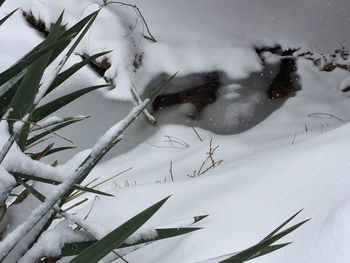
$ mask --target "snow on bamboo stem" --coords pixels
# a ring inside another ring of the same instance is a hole
[[[111,143],[116,139],[121,136],[124,131],[130,124],[133,120],[135,120],[138,115],[143,112],[143,111],[150,102],[150,99],[146,99],[146,100],[137,106],[129,113],[127,117],[120,121],[109,129],[98,141],[94,146],[91,152],[92,157],[97,156],[103,152],[103,149],[106,149],[110,143]]]
[[[78,115],[73,117],[63,118],[55,116],[52,116],[45,119],[36,123],[33,123],[31,126],[30,130],[31,132],[36,131],[43,129],[45,129],[51,126],[62,123],[67,121],[76,120],[83,120],[89,118],[89,116],[82,115]]]
[[[71,177],[67,179],[61,184],[55,187],[51,194],[47,196],[46,200],[34,209],[25,222],[20,225],[5,237],[0,244],[0,261],[2,261],[14,248],[39,222],[55,205],[66,193],[68,193],[75,183],[79,181],[86,171],[99,155],[103,154],[111,143],[122,134],[122,133],[137,117],[146,107],[150,103],[150,99],[146,99],[143,103],[135,107],[125,118],[109,129],[93,147],[89,156],[84,160],[82,165],[73,173]],[[40,234],[41,229],[39,228],[37,233],[30,233],[33,234]]]
[[[140,228],[134,233],[126,239],[123,243],[128,245],[128,247],[116,249],[115,251],[118,253],[110,253],[103,258],[104,263],[105,262],[111,262],[125,256],[130,253],[150,244],[153,241],[160,237],[159,236],[157,230],[153,228]],[[140,244],[136,244],[141,241],[144,243]]]
[[[11,191],[16,184],[16,181],[12,175],[8,173],[6,169],[0,166],[0,203],[3,202],[5,202]]]

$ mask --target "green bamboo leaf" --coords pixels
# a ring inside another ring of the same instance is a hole
[[[4,84],[20,73],[35,62],[42,57],[55,50],[59,47],[62,48],[63,46],[66,47],[70,43],[71,39],[74,35],[71,35],[64,38],[58,40],[51,44],[44,47],[44,43],[41,45],[43,48],[36,51],[27,56],[16,63],[11,67],[0,73],[0,89],[2,89]]]
[[[210,215],[202,215],[194,217],[194,223],[193,224],[198,222],[208,217]]]
[[[24,181],[19,178],[16,178],[17,182],[18,182],[25,187],[27,191],[28,191],[32,194],[39,200],[42,202],[44,202],[46,198],[45,196],[28,184]]]
[[[87,16],[80,21],[78,22],[66,31],[65,32],[61,32],[61,34],[59,37],[59,39],[68,37],[69,36],[74,35],[74,36],[80,33],[85,27],[92,19],[94,20],[100,11],[100,9],[96,11]],[[54,51],[51,58],[51,62],[57,58],[60,53],[61,55],[62,51],[67,47],[62,47],[55,50]]]
[[[11,102],[10,106],[13,110],[11,112],[9,116],[12,119],[22,119],[26,114],[30,113],[34,106],[34,100],[39,88],[40,82],[42,78],[44,72],[49,62],[51,56],[51,52],[48,52],[39,59],[32,64],[20,84],[14,97]],[[63,11],[54,25],[44,44],[43,43],[43,48],[47,47],[55,42],[58,36],[59,30],[63,17]],[[13,120],[8,123],[12,124]]]
[[[273,236],[286,225],[291,221],[304,210],[301,210],[299,211],[289,218],[274,230],[264,238],[261,242],[270,238]]]
[[[67,150],[73,149],[77,148],[72,146],[68,146],[66,147],[61,147],[53,148],[47,151],[43,154],[43,152],[33,153],[29,154],[29,155],[33,160],[37,160],[40,157],[45,157],[58,152],[64,151]]]
[[[249,259],[249,260],[269,254],[273,252],[281,249],[291,244],[290,242],[288,243],[286,243],[274,245],[268,246],[267,248],[263,249],[257,254]]]
[[[101,195],[110,197],[114,197],[114,195],[101,191],[91,188],[79,185],[75,185],[74,184],[73,189],[85,192]]]
[[[18,8],[16,9],[10,13],[0,20],[0,26],[10,17],[18,10]]]
[[[153,238],[154,239],[142,239],[137,242],[138,243],[132,244],[122,243],[119,247],[119,248],[123,248],[132,247],[136,245],[146,244],[148,243],[182,235],[196,231],[202,229],[200,228],[194,228],[187,227],[183,228],[177,228],[159,229],[155,229],[155,230],[158,234],[158,236]],[[95,243],[98,241],[87,241],[89,242],[72,243],[68,243],[63,246],[60,257],[62,257],[78,255]]]
[[[53,90],[60,85],[70,77],[82,68],[93,61],[99,57],[103,56],[111,52],[112,51],[105,51],[107,52],[102,52],[94,55],[88,58],[87,58],[80,62],[75,64],[66,70],[59,74],[55,80],[49,88],[46,94],[50,93]]]
[[[58,118],[50,122],[45,123],[45,119],[41,122],[35,122],[35,123],[31,129],[30,132],[35,132],[40,130],[44,130],[54,126],[57,125],[67,122],[75,120],[76,121],[81,121],[91,117],[89,116],[79,115],[81,116],[66,117],[62,118]]]
[[[49,102],[46,104],[39,107],[34,110],[32,117],[32,121],[36,122],[48,116],[58,110],[67,105],[73,101],[88,93],[101,88],[109,87],[112,85],[108,84],[102,84],[104,85],[100,85],[88,87],[71,93],[61,97]]]
[[[67,30],[63,32],[60,31],[60,35],[58,39],[59,40],[61,41],[65,39],[71,39],[72,37],[77,35],[86,25],[95,15],[99,13],[100,10],[97,10],[84,18]],[[39,44],[35,47],[27,54],[20,60],[28,60],[35,53],[42,49],[43,42]],[[61,52],[68,46],[66,45],[62,45],[57,48],[52,49],[54,50],[50,60],[50,63],[56,59]]]
[[[66,56],[68,59],[77,47],[88,31],[94,22],[97,17],[98,13],[99,15],[99,10],[97,10],[93,16],[91,18],[86,25],[86,26],[83,27],[83,31],[79,34],[76,40],[72,45],[66,54]]]
[[[49,86],[45,87],[45,89],[43,92],[42,96],[44,96],[47,94],[48,90],[57,77],[61,70],[68,60],[71,55],[74,51],[85,35],[88,31],[95,20],[98,14],[98,10],[90,20],[87,24],[83,29],[83,30],[80,34],[79,33],[77,38],[73,43],[65,55],[61,60],[58,65],[55,72],[54,78],[50,84],[49,82]],[[51,29],[51,31],[50,34],[52,31]]]
[[[0,116],[3,116],[9,107],[10,104],[16,92],[17,86],[19,86],[21,79],[19,81],[15,82],[13,86],[12,86],[1,96],[0,97]]]
[[[15,172],[11,172],[11,173],[16,179],[23,180],[27,181],[30,180],[43,183],[54,185],[58,185],[62,183],[62,182],[56,180],[44,178],[32,175],[29,175],[21,173]],[[114,197],[114,195],[101,191],[91,188],[79,185],[75,184],[77,185],[73,185],[73,189],[90,193],[101,195],[105,196]]]
[[[0,73],[0,94],[10,91],[8,95],[13,95],[10,97],[12,100],[12,97],[15,93],[14,88],[16,90],[18,86],[16,83],[18,81],[10,81],[18,75],[23,74],[23,70],[24,70],[32,64],[42,56],[49,52],[52,52],[49,62],[49,64],[58,57],[58,56],[68,45],[73,37],[77,35],[84,28],[88,22],[98,14],[99,10],[89,15],[77,23],[69,29],[61,34],[58,39],[54,44],[44,47],[45,42],[46,40],[37,46],[20,60],[8,69]],[[2,93],[1,90],[6,90]],[[9,96],[6,97],[9,98]]]
[[[12,125],[14,124],[15,120],[19,120],[23,119],[25,115],[30,114],[34,107],[34,101],[39,89],[40,82],[44,72],[48,64],[50,57],[50,52],[48,52],[32,64],[29,68],[19,86],[10,104],[10,108],[12,109],[9,113],[9,122],[8,120],[10,131],[14,138],[11,138],[12,143],[17,139],[17,143],[21,150],[24,150],[26,139],[28,135],[29,128],[29,124],[27,123],[22,126],[20,130],[13,133]],[[45,41],[43,47],[44,48],[49,45],[56,41],[63,16],[63,12],[54,25],[52,30]]]
[[[154,215],[167,200],[170,197],[167,197],[135,216],[131,219],[117,228],[100,240],[99,240],[93,244],[72,260],[69,262],[76,263],[97,262],[109,253],[120,246],[122,243],[138,229]]]
[[[259,243],[251,247],[236,254],[228,259],[222,261],[219,263],[241,263],[250,260],[251,258],[258,257],[260,253],[265,250],[271,245],[277,241],[295,230],[310,220],[305,220],[271,237],[267,239],[265,239]]]
[[[84,119],[72,119],[72,120],[61,123],[53,126],[52,129],[50,126],[50,129],[47,129],[43,132],[33,136],[28,139],[27,138],[26,145],[27,147],[36,142],[42,138],[54,132],[72,124],[82,121]]]
[[[85,168],[85,170],[80,177],[77,182],[79,184],[83,181],[90,172],[95,166],[109,151],[112,148],[119,142],[122,140],[119,137],[130,125],[142,112],[153,100],[167,88],[174,79],[176,77],[177,73],[176,73],[163,82],[156,88],[152,91],[149,97],[149,101],[143,106],[142,107],[138,114],[134,114],[128,121],[124,128],[119,131],[119,133],[114,136],[114,140],[111,141],[106,147],[106,148],[101,151],[101,153],[94,157],[94,160],[92,160],[91,164]],[[90,154],[81,165],[82,166],[85,162],[91,158]],[[67,192],[69,193],[65,197],[69,196],[72,192]]]

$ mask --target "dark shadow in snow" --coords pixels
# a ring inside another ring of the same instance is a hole
[[[123,140],[107,155],[106,160],[132,149],[141,143],[148,140],[161,126],[169,123],[183,125],[190,127],[200,127],[218,134],[233,134],[243,132],[253,127],[261,122],[277,109],[282,106],[286,99],[270,100],[266,94],[267,89],[279,71],[279,65],[266,65],[263,72],[251,74],[248,79],[234,80],[227,77],[224,73],[216,72],[201,74],[192,74],[175,80],[165,94],[180,92],[189,87],[199,87],[204,84],[210,79],[215,81],[211,83],[213,89],[217,89],[216,98],[209,103],[201,101],[201,108],[191,107],[189,103],[160,109],[154,114],[158,120],[158,127],[151,126],[142,116],[129,127]],[[94,92],[71,104],[69,108],[56,113],[57,116],[91,115],[91,118],[63,130],[59,133],[74,141],[77,148],[69,153],[57,154],[53,157],[46,158],[51,163],[56,158],[62,163],[68,160],[70,155],[92,146],[104,132],[128,114],[134,105],[130,102],[110,100],[98,92]],[[164,73],[153,80],[144,94],[167,77]],[[54,138],[58,145],[62,145],[62,140]],[[205,88],[202,90],[212,95],[211,91]],[[297,86],[297,79],[295,75],[293,82]],[[215,80],[218,76],[220,80]],[[215,86],[218,82],[220,85]]]

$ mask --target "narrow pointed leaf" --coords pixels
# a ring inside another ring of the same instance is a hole
[[[289,218],[274,230],[269,234],[261,241],[263,241],[272,237],[273,236],[286,225],[296,217],[296,216],[300,214],[303,210],[301,210],[299,211]]]
[[[208,217],[210,215],[200,215],[202,216],[198,216],[194,217],[194,223],[196,223]]]
[[[251,247],[236,254],[232,257],[228,259],[222,261],[219,263],[241,263],[248,260],[253,257],[257,255],[266,249],[275,242],[287,235],[301,226],[307,222],[309,220],[305,220],[271,237],[267,239],[265,239],[261,242]]]
[[[202,229],[200,228],[192,228],[186,227],[188,228],[180,228],[158,229],[154,229],[158,232],[158,236],[153,238],[154,239],[142,239],[137,242],[138,243],[132,244],[122,243],[119,247],[119,248],[123,248],[132,247],[136,245],[145,244],[173,237],[182,235],[196,231]],[[78,255],[86,249],[98,241],[87,241],[89,242],[73,243],[68,243],[63,246],[60,257],[62,257]]]
[[[27,114],[31,111],[34,106],[34,100],[39,88],[40,82],[42,78],[44,72],[48,64],[49,60],[51,56],[51,51],[50,51],[32,64],[29,69],[27,73],[24,77],[20,85],[17,89],[17,91],[10,105],[10,106],[14,110],[10,113],[9,117],[13,119],[21,119]],[[43,48],[48,46],[55,42],[58,36],[59,28],[61,24],[63,17],[63,12],[57,21],[54,25],[44,44],[43,43]],[[14,121],[10,121],[11,125]]]
[[[25,187],[27,191],[28,191],[32,194],[39,200],[42,202],[44,202],[46,197],[38,191],[24,181],[19,178],[17,178],[17,181]]]
[[[162,83],[156,88],[151,93],[149,97],[148,102],[143,104],[144,105],[139,105],[139,109],[137,114],[135,114],[129,113],[128,120],[128,122],[124,125],[123,129],[119,130],[117,135],[116,133],[111,140],[111,141],[106,147],[106,148],[101,151],[101,153],[94,157],[94,160],[92,160],[91,164],[87,167],[80,177],[77,183],[80,184],[86,177],[95,166],[111,148],[115,146],[121,140],[120,137],[122,134],[130,125],[147,107],[156,97],[166,89],[176,76],[178,74],[176,73]],[[85,164],[84,163],[92,158],[90,154],[81,165]],[[71,194],[71,192],[68,193]],[[129,115],[131,114],[132,116]]]
[[[32,121],[38,121],[46,117],[77,99],[86,94],[95,90],[107,87],[109,87],[112,85],[106,84],[102,85],[100,85],[88,87],[71,93],[61,97],[49,102],[46,104],[35,109],[32,117]]]
[[[59,37],[59,39],[64,38],[68,37],[66,36],[74,35],[74,36],[80,33],[89,22],[91,19],[95,19],[98,14],[100,10],[100,9],[96,11],[87,16],[78,22],[66,31],[62,33]],[[55,50],[51,58],[51,61],[55,60],[58,56],[58,55],[62,53],[62,51],[67,47],[65,46],[66,47],[61,47]]]
[[[82,121],[84,119],[76,119],[68,121],[67,121],[57,125],[54,125],[51,129],[51,127],[45,131],[34,136],[29,138],[26,142],[26,146],[28,146],[34,143],[44,137],[54,132],[72,124]]]
[[[94,16],[96,16],[99,10],[92,13],[61,34],[56,42],[51,45],[44,47],[45,41],[44,41],[38,45],[31,51],[20,60],[8,69],[0,73],[0,89],[3,87],[1,86],[14,77],[37,60],[42,56],[49,52],[52,52],[49,62],[49,64],[58,57],[58,56],[68,45],[74,36],[76,36],[86,25]],[[10,89],[16,89],[16,84]],[[14,94],[15,92],[10,93]]]
[[[249,259],[249,260],[266,255],[283,248],[291,244],[292,243],[285,243],[281,244],[273,245],[266,247],[268,248],[263,249],[257,254]]]
[[[56,180],[39,177],[31,175],[24,174],[15,172],[11,172],[12,175],[17,179],[31,180],[33,181],[50,184],[53,185],[57,185],[61,184],[61,182]],[[107,196],[113,197],[113,195],[111,194],[106,193],[102,191],[96,190],[95,189],[79,185],[74,185],[73,188],[74,190],[78,190],[91,193]]]
[[[48,89],[47,94],[54,90],[54,89],[60,85],[70,77],[77,72],[82,68],[93,61],[99,57],[103,56],[111,52],[109,51],[105,51],[107,52],[102,52],[94,55],[88,58],[87,58],[80,62],[75,64],[69,68],[58,75],[56,79]]]
[[[62,124],[66,122],[73,121],[81,121],[91,117],[89,116],[79,115],[81,116],[66,117],[62,118],[58,118],[49,122],[44,121],[46,120],[42,120],[39,122],[35,122],[35,124],[30,130],[30,132],[36,132],[36,131],[48,129],[56,125]]]
[[[0,26],[10,17],[18,10],[18,8],[16,9],[10,13],[0,20]]]
[[[72,260],[69,262],[76,263],[97,262],[109,253],[120,246],[124,241],[145,223],[155,214],[166,201],[169,197],[164,199],[148,208],[117,228],[100,240],[99,240],[93,244]]]
[[[74,149],[77,147],[67,146],[69,147],[60,147],[54,148],[49,150],[43,154],[43,152],[41,152],[29,154],[30,156],[33,160],[37,160],[39,157],[43,157],[42,158],[58,152],[59,152],[67,150]]]
[[[11,67],[8,69],[0,73],[0,87],[12,78],[18,74],[26,68],[31,65],[43,56],[44,56],[48,53],[51,52],[59,47],[65,46],[66,47],[70,43],[72,36],[72,35],[55,41],[53,44],[44,47],[36,52],[33,53],[26,58],[19,61]]]

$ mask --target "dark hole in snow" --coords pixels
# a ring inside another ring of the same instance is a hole
[[[249,80],[258,77],[253,73],[247,80],[228,80],[223,72],[215,71],[208,73],[204,72],[191,74],[177,79],[166,91],[170,93],[159,95],[154,101],[152,105],[154,111],[158,111],[168,107],[189,103],[193,104],[196,110],[195,114],[188,117],[198,117],[203,110],[209,105],[213,103],[217,100],[219,91],[222,87],[228,84],[245,82],[248,81],[252,85],[260,85]],[[268,87],[264,89],[269,100],[280,99],[287,98],[294,95],[300,88],[296,74],[297,69],[296,58],[292,55],[298,50],[294,49],[283,50],[279,45],[269,47],[264,47],[256,48],[256,52],[260,56],[265,70],[268,74],[262,73],[259,78],[261,80],[268,80]],[[277,74],[270,70],[271,65],[265,64],[263,53],[267,52],[280,56],[280,64],[277,70]],[[160,74],[155,80],[167,78]],[[250,89],[248,84],[246,88]],[[240,91],[240,93],[245,93]]]
[[[185,84],[184,89],[180,91],[173,93],[169,94],[161,95],[156,98],[153,103],[153,110],[157,111],[166,107],[177,105],[184,103],[192,103],[195,107],[197,112],[199,113],[208,105],[216,101],[217,97],[217,92],[221,85],[220,78],[222,73],[214,71],[214,72],[199,74],[196,76],[192,76],[192,78],[200,78],[202,83],[191,86],[191,84]]]
[[[281,60],[279,72],[273,80],[267,90],[267,94],[269,99],[276,99],[285,98],[292,95],[299,89],[299,85],[294,83],[298,82],[294,75],[297,70],[296,59],[293,55],[298,49],[291,49],[283,50],[280,45],[276,45],[272,47],[264,47],[256,48],[256,51],[264,63],[262,55],[263,52],[269,52],[273,54],[281,56]]]
[[[342,88],[342,92],[349,92],[350,90],[350,86],[345,87],[343,90]]]

